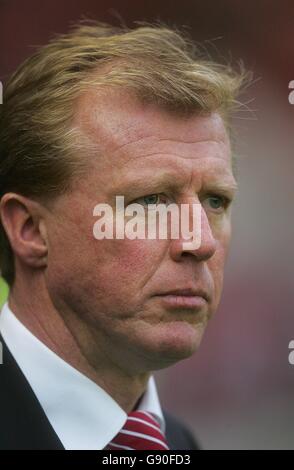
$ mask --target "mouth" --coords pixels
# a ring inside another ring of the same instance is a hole
[[[206,305],[209,300],[208,294],[204,291],[200,289],[177,289],[155,295],[168,307],[173,308],[191,309],[195,310],[199,310],[206,306]]]

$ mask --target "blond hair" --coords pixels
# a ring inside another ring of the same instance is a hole
[[[138,99],[145,103],[153,103],[172,112],[182,114],[219,112],[227,122],[236,103],[236,98],[244,77],[242,73],[235,73],[228,67],[205,60],[189,39],[177,31],[161,25],[141,25],[135,29],[119,28],[96,22],[88,24],[80,23],[67,34],[55,37],[49,44],[41,48],[18,68],[4,87],[3,104],[0,109],[0,197],[10,191],[41,200],[53,198],[70,188],[74,175],[86,162],[77,158],[75,132],[71,125],[74,115],[74,103],[82,92],[90,87],[120,87],[134,93]],[[13,253],[3,227],[0,222],[0,267],[3,276],[10,285],[14,279],[14,266]]]

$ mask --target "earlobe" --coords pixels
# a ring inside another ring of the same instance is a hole
[[[43,242],[43,248],[42,263],[44,263],[44,266],[47,266],[48,245],[48,241],[46,225],[43,219],[42,218],[39,222],[39,227],[40,237]]]

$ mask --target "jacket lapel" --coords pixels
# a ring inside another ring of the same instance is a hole
[[[47,418],[40,404],[25,377],[7,347],[3,339],[0,334],[0,340],[3,347],[3,362],[0,366],[0,412],[1,420],[0,449],[13,450],[31,449],[36,450],[42,450],[46,449],[53,450],[64,449],[59,439]]]

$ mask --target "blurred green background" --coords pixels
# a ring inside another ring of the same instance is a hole
[[[1,277],[0,280],[0,309],[6,300],[8,295],[8,287],[4,280]]]

